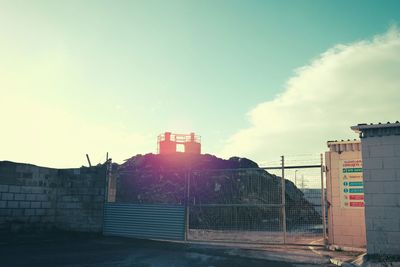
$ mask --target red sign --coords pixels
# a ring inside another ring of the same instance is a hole
[[[364,195],[351,195],[349,196],[350,200],[364,200]]]
[[[364,202],[350,202],[350,206],[353,207],[364,207]]]

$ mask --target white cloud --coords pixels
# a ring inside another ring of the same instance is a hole
[[[229,138],[221,154],[227,157],[234,155],[245,156],[260,162],[279,159],[280,155],[291,154],[318,153],[326,151],[326,141],[338,139],[357,138],[356,134],[350,130],[350,126],[360,123],[383,122],[400,120],[400,31],[394,27],[384,34],[376,36],[371,40],[358,42],[346,45],[338,45],[327,51],[307,65],[297,70],[295,76],[289,79],[282,94],[272,100],[261,103],[251,110],[248,114],[251,124],[249,128],[241,130]]]

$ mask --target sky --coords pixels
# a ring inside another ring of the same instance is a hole
[[[87,164],[85,153],[89,154],[93,164],[104,162],[107,151],[118,164],[135,154],[156,153],[157,134],[167,131],[182,133],[195,132],[202,137],[202,151],[225,158],[236,156],[247,157],[263,165],[278,160],[281,155],[316,155],[326,150],[326,140],[358,138],[349,126],[365,122],[383,122],[400,120],[400,29],[400,1],[377,1],[360,0],[344,1],[255,1],[210,1],[173,0],[145,1],[10,1],[0,0],[0,108],[2,125],[0,132],[0,159],[52,167],[76,167]]]

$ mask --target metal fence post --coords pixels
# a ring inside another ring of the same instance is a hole
[[[327,241],[326,234],[326,204],[325,197],[324,180],[324,176],[325,168],[323,164],[323,155],[321,152],[320,156],[321,164],[321,201],[322,211],[323,229],[323,234],[324,244],[326,244],[326,239]]]
[[[189,231],[189,210],[190,192],[190,171],[187,171],[186,174],[186,195],[185,208],[186,212],[185,223],[185,241],[188,241]]]
[[[107,159],[106,164],[105,182],[104,189],[103,208],[102,228],[102,233],[104,234],[105,225],[106,207],[107,204],[109,199],[108,197],[109,191],[109,185],[112,173],[112,159]]]
[[[281,191],[282,195],[282,201],[281,199],[282,205],[281,206],[282,217],[283,243],[286,244],[286,236],[287,232],[286,225],[286,207],[285,188],[285,177],[284,156],[281,156],[282,171],[281,180],[282,187]]]
[[[105,202],[106,204],[109,200],[109,195],[108,197],[109,191],[109,189],[112,172],[112,159],[108,159],[106,163],[106,174],[105,185],[104,192],[105,198]]]

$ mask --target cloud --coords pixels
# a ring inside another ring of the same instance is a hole
[[[234,155],[245,156],[260,162],[279,159],[280,155],[292,154],[317,153],[326,151],[326,141],[331,140],[352,138],[357,138],[356,134],[350,130],[350,126],[360,123],[383,122],[400,120],[400,32],[396,27],[392,27],[386,33],[376,36],[372,39],[344,45],[337,45],[319,56],[309,64],[298,69],[293,77],[288,80],[282,94],[269,101],[261,103],[254,108],[247,114],[251,124],[248,128],[239,131],[229,138],[220,155],[228,157]]]

